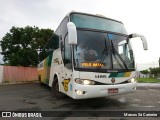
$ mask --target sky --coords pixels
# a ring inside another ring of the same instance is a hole
[[[139,70],[146,69],[149,67],[158,67],[158,62],[160,55],[160,41],[159,37],[160,21],[160,12],[159,14],[160,9],[159,5],[160,1],[158,0],[0,0],[0,41],[4,35],[10,30],[12,26],[20,27],[24,27],[28,25],[32,26],[36,26],[40,28],[49,28],[55,31],[58,26],[63,18],[64,18],[66,14],[73,10],[80,12],[95,14],[100,14],[110,18],[112,18],[123,22],[129,34],[134,33],[138,33],[142,34],[146,37],[148,44],[148,51],[144,51],[143,48],[142,41],[139,39],[134,39],[131,41],[134,52],[136,65]],[[1,54],[0,56],[0,62],[3,63]]]

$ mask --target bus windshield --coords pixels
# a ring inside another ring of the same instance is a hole
[[[99,30],[110,31],[123,34],[127,34],[126,30],[123,24],[120,22],[114,20],[108,19],[110,18],[105,18],[94,16],[82,14],[72,13],[70,17],[72,22],[77,26],[75,27],[82,28],[96,29]]]
[[[90,30],[77,29],[77,35],[78,43],[76,47],[75,45],[74,52],[75,67],[77,68],[92,69],[96,70],[97,69],[115,69],[122,70],[134,69],[134,64],[133,53],[131,49],[129,49],[129,47],[126,41],[127,36],[123,35],[125,36],[103,32],[92,31]]]

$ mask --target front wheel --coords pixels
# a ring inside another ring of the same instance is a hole
[[[52,85],[52,93],[54,97],[60,98],[64,96],[60,91],[59,93],[59,86],[58,79],[59,78],[55,77],[53,82]]]

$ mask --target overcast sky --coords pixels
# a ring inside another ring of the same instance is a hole
[[[28,25],[32,26],[36,26],[42,28],[49,28],[55,30],[61,21],[67,13],[73,10],[81,12],[89,13],[94,14],[101,14],[108,17],[119,20],[123,22],[129,34],[132,33],[139,33],[143,34],[146,38],[148,42],[148,51],[144,51],[140,39],[136,39],[132,40],[133,48],[135,56],[136,62],[139,68],[141,69],[146,67],[146,64],[148,64],[147,67],[156,67],[158,64],[158,60],[160,56],[160,40],[159,36],[160,28],[160,1],[158,0],[0,0],[0,39],[8,32],[12,26],[20,27],[24,27]],[[2,56],[0,56],[0,61],[2,61]]]

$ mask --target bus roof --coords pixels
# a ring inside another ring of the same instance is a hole
[[[97,14],[92,14],[80,12],[72,11],[65,16],[66,18],[68,16],[69,18],[70,15],[75,13],[76,14],[84,14],[85,15],[98,17],[111,20],[118,22],[123,24],[122,21],[120,21],[110,18],[103,16],[105,15]]]
[[[80,12],[74,11],[74,10],[70,12],[62,19],[62,21],[61,22],[67,17],[68,17],[70,21],[70,15],[73,14],[81,14],[85,15],[98,17],[102,18],[107,19],[118,22],[123,24],[122,21],[120,21],[110,18],[104,16],[99,14],[94,14],[96,15],[87,13]],[[55,32],[56,32],[60,25],[60,23]]]

